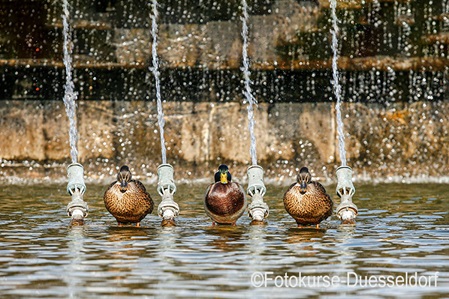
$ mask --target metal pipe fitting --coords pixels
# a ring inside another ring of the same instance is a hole
[[[337,180],[337,184],[336,191],[341,199],[341,201],[336,210],[337,215],[343,224],[354,224],[357,216],[358,212],[357,206],[352,202],[352,197],[355,192],[355,188],[352,182],[352,169],[347,166],[341,166],[336,170]]]
[[[177,203],[173,200],[173,196],[176,191],[176,186],[173,179],[174,171],[172,166],[168,164],[161,164],[158,168],[158,185],[157,189],[158,193],[162,196],[162,200],[158,207],[158,215],[164,219],[162,220],[172,220],[179,215],[179,207]]]
[[[84,222],[84,218],[88,216],[88,207],[87,203],[83,200],[83,196],[86,189],[84,181],[83,172],[83,166],[78,163],[74,163],[69,165],[67,169],[68,175],[68,179],[67,192],[72,196],[72,200],[67,206],[67,214],[72,218],[72,222],[75,222],[81,224]]]
[[[248,207],[248,212],[250,217],[255,221],[261,222],[268,216],[269,212],[269,208],[267,204],[263,201],[263,197],[266,192],[266,188],[263,182],[263,168],[257,165],[253,165],[248,168],[247,172],[248,178],[248,186],[247,191],[248,195],[252,197],[252,200]]]

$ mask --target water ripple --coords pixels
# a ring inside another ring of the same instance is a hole
[[[432,194],[432,188],[407,186],[407,191],[397,191],[397,185],[382,185],[383,190],[389,194],[401,193],[393,206],[391,200],[374,196],[377,186],[363,186],[356,191],[367,199],[358,203],[361,207],[357,225],[353,227],[341,226],[335,217],[322,224],[322,229],[299,229],[286,213],[278,196],[266,197],[271,208],[268,226],[250,226],[248,217],[244,216],[235,227],[213,227],[203,211],[202,196],[205,186],[194,186],[179,186],[178,193],[187,192],[194,195],[187,203],[180,202],[181,211],[189,211],[178,218],[178,227],[161,229],[159,217],[151,215],[142,222],[143,228],[117,227],[115,221],[105,210],[101,200],[89,202],[91,210],[86,225],[72,228],[64,211],[66,202],[65,194],[48,196],[48,187],[34,188],[29,195],[26,188],[15,194],[0,192],[0,196],[5,207],[0,213],[0,294],[2,298],[33,297],[58,298],[70,297],[87,298],[181,297],[218,298],[267,297],[290,298],[324,297],[369,298],[392,296],[410,296],[410,290],[417,297],[441,297],[449,291],[449,229],[448,202],[434,198],[449,198],[449,190],[444,193],[438,188],[438,194]],[[423,276],[438,275],[438,286],[422,288],[412,287],[370,287],[365,285],[347,286],[356,281],[355,276],[346,281],[348,274],[364,276],[400,276],[416,273]],[[292,288],[276,286],[274,279],[286,275],[294,280],[300,275],[315,279],[328,276],[340,279],[340,283],[327,288],[317,285],[311,285]],[[250,280],[255,272],[268,273],[267,287],[255,287]],[[270,186],[272,194],[283,194],[282,188]],[[102,186],[92,186],[92,193],[101,194]]]

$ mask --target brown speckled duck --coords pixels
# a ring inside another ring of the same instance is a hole
[[[319,182],[312,181],[312,177],[307,167],[302,167],[297,177],[297,182],[291,185],[284,195],[283,202],[286,210],[296,221],[299,227],[306,225],[316,225],[319,229],[319,223],[332,215],[333,203],[331,198],[326,192],[325,188]]]
[[[220,165],[214,177],[215,182],[209,186],[206,192],[204,205],[207,215],[213,220],[213,224],[226,224],[235,225],[236,222],[241,216],[246,209],[247,204],[244,189],[237,183],[231,181],[232,177],[227,165]]]
[[[106,209],[116,218],[119,226],[128,223],[135,223],[138,228],[140,225],[140,221],[148,214],[152,212],[154,204],[150,196],[146,191],[145,187],[140,181],[132,179],[132,175],[127,165],[123,165],[117,175],[117,181],[114,182],[109,186],[104,195],[104,201]]]

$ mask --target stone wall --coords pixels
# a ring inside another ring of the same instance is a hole
[[[446,175],[449,155],[449,136],[447,111],[449,107],[446,103],[417,102],[412,104],[400,104],[387,110],[379,104],[343,104],[348,164],[355,170],[355,177],[387,178],[396,176],[411,177],[440,176]],[[244,178],[246,169],[250,165],[248,123],[246,106],[237,102],[222,103],[164,102],[166,124],[165,131],[168,162],[175,167],[177,179],[192,179],[209,177],[220,163],[228,163],[237,177]],[[79,158],[86,170],[86,177],[93,180],[110,178],[121,164],[129,164],[139,178],[153,178],[157,167],[161,162],[160,145],[155,102],[139,101],[122,102],[106,101],[81,101],[78,106]],[[335,169],[339,166],[338,151],[333,103],[279,103],[275,104],[260,104],[255,112],[258,162],[265,169],[267,178],[291,181],[298,168],[306,164],[320,177],[333,178]],[[51,101],[30,102],[24,101],[0,101],[1,129],[0,158],[2,162],[1,175],[4,180],[9,176],[25,178],[65,178],[65,168],[70,162],[70,153],[68,139],[68,122],[62,103]]]

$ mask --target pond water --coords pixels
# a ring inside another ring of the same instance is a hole
[[[90,213],[84,226],[72,226],[64,210],[70,199],[65,193],[65,185],[3,185],[0,191],[0,298],[108,298],[155,297],[274,298],[310,298],[317,297],[372,298],[381,297],[440,298],[449,294],[449,188],[442,184],[385,184],[357,186],[355,201],[360,210],[356,227],[341,226],[335,216],[322,223],[322,229],[298,229],[283,207],[282,196],[287,187],[269,186],[265,199],[270,207],[269,222],[264,226],[251,226],[246,213],[234,227],[213,227],[203,211],[202,200],[206,185],[202,184],[180,185],[174,199],[180,204],[181,214],[177,221],[178,227],[162,228],[155,212],[142,221],[142,227],[117,227],[115,220],[104,208],[102,197],[105,187],[88,185],[85,200],[89,203]],[[146,185],[158,205],[160,199],[153,187]],[[328,193],[334,194],[335,186],[327,186]]]

